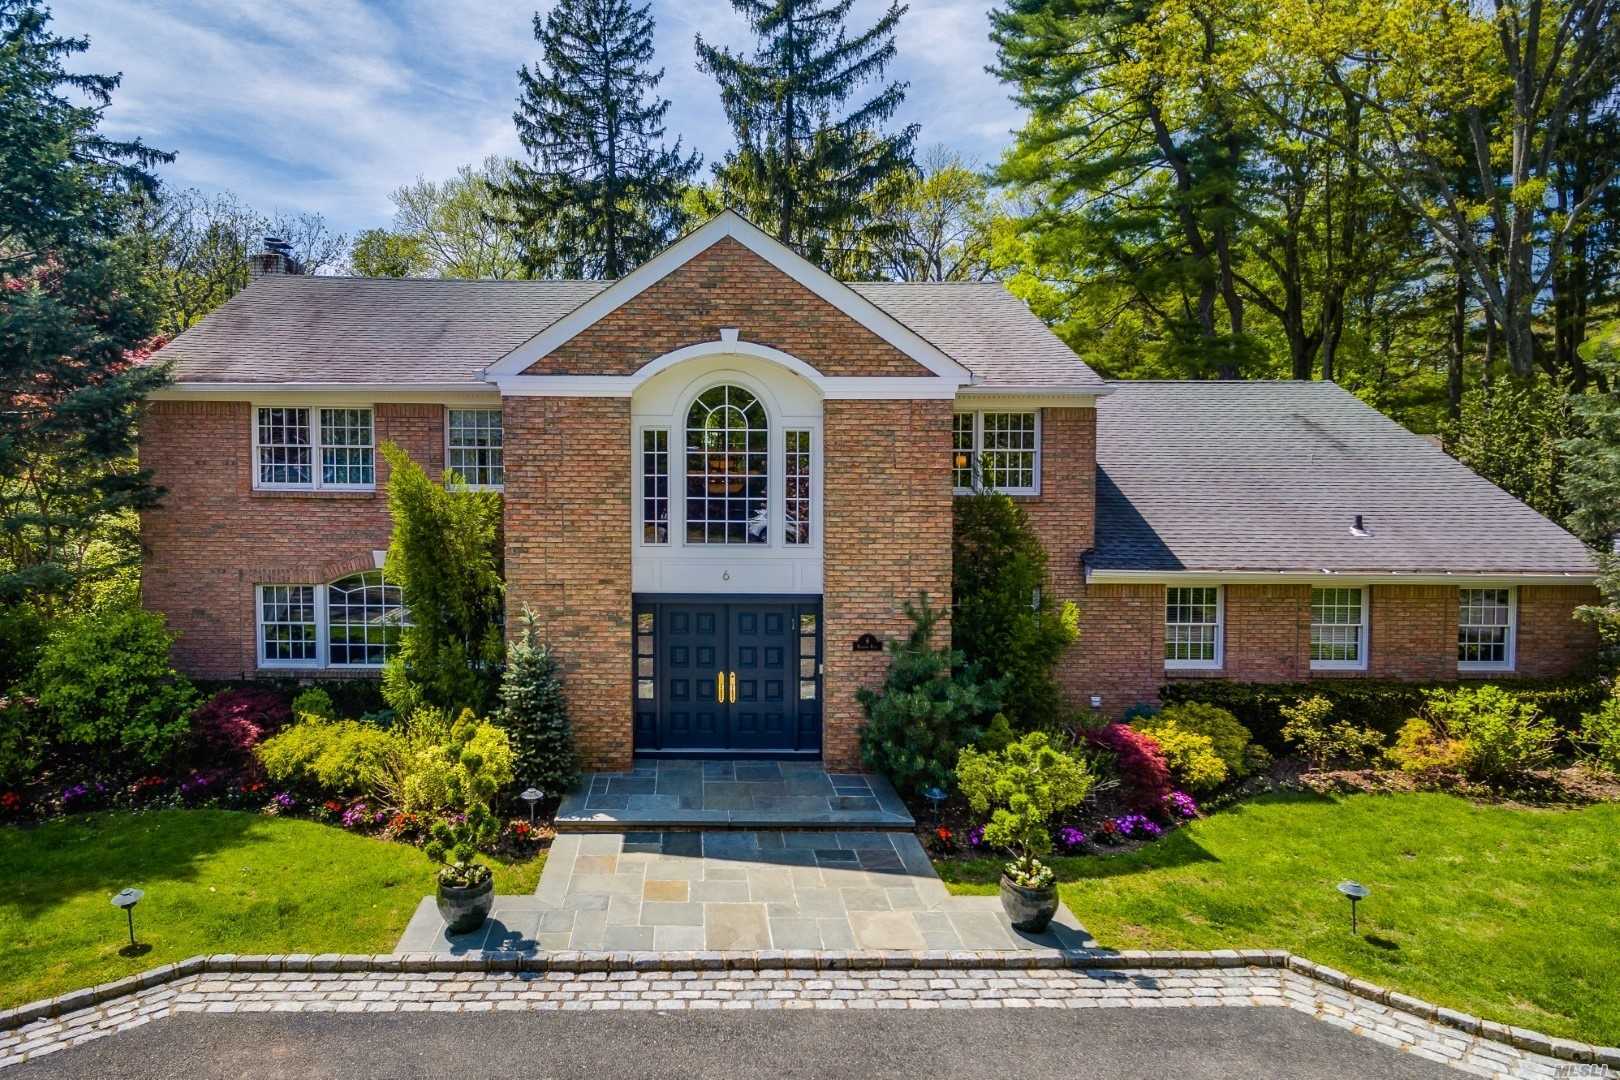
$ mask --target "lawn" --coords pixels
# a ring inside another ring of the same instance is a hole
[[[431,892],[433,867],[418,850],[306,821],[235,812],[174,810],[136,814],[93,814],[51,822],[34,829],[0,828],[0,862],[7,880],[0,894],[0,1008],[106,981],[201,953],[374,953],[391,951],[421,898]],[[135,912],[137,937],[152,949],[137,958],[118,954],[127,941],[125,914],[109,905],[111,896],[128,885],[146,891]],[[495,868],[497,893],[532,893],[544,860]]]
[[[1620,806],[1610,804],[1570,811],[1484,806],[1441,794],[1323,796],[1273,795],[1221,811],[1134,853],[1054,859],[1063,899],[1103,946],[1118,948],[1281,948],[1422,998],[1504,1022],[1607,1045],[1620,1041]],[[992,893],[998,862],[940,862],[940,873],[957,893]],[[1350,934],[1347,902],[1333,888],[1348,877],[1372,889],[1360,906],[1360,936]]]

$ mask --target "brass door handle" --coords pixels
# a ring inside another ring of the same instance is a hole
[[[724,678],[724,672],[716,672],[716,699],[717,703],[725,703],[726,699],[725,695]]]
[[[730,703],[736,703],[737,699],[737,679],[735,671],[730,673]]]

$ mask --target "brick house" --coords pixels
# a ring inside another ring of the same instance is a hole
[[[376,672],[397,637],[401,598],[380,572],[390,530],[381,443],[394,441],[430,470],[503,490],[507,610],[532,609],[563,664],[577,740],[593,766],[625,766],[632,753],[815,754],[844,767],[858,762],[856,688],[880,680],[886,657],[866,647],[906,631],[902,604],[920,593],[949,604],[952,504],[975,474],[1025,503],[1050,553],[1053,595],[1080,603],[1083,637],[1062,664],[1061,679],[1077,704],[1116,713],[1174,679],[1456,678],[1460,675],[1555,675],[1575,669],[1597,645],[1570,610],[1593,596],[1594,560],[1574,537],[1330,383],[1105,383],[999,284],[838,283],[733,214],[725,212],[617,282],[371,280],[288,275],[263,255],[251,285],[163,350],[176,382],[152,397],[142,427],[141,459],[169,494],[142,518],[144,603],[168,616],[180,669],[201,678],[320,677]]]

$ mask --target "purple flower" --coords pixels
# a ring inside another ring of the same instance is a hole
[[[984,826],[978,825],[967,831],[966,840],[970,847],[979,847],[983,845],[984,841]]]
[[[291,809],[296,805],[296,801],[290,793],[284,792],[280,792],[274,798],[274,802],[282,809]]]
[[[1194,799],[1184,791],[1175,791],[1166,797],[1165,804],[1167,809],[1173,816],[1184,819],[1189,819],[1197,816],[1198,808]]]
[[[1059,833],[1060,841],[1065,847],[1073,849],[1083,846],[1086,842],[1086,837],[1083,831],[1074,826],[1064,826]]]
[[[1162,827],[1143,815],[1132,813],[1113,819],[1114,829],[1118,835],[1127,837],[1138,835],[1155,838],[1161,835],[1163,831]]]

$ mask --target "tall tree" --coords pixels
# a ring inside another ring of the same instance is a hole
[[[158,493],[133,460],[139,402],[167,378],[162,369],[141,363],[155,329],[155,308],[134,259],[117,237],[133,193],[156,189],[149,168],[172,157],[139,143],[109,139],[98,128],[120,77],[70,72],[63,65],[89,46],[83,37],[60,37],[49,29],[50,13],[35,0],[0,0],[0,545],[0,603],[31,596],[47,604],[76,584],[83,550],[93,536],[122,513],[154,503]]]
[[[903,101],[907,84],[882,80],[896,53],[894,31],[906,8],[894,1],[872,27],[851,36],[846,23],[853,0],[730,0],[759,38],[751,57],[695,39],[699,67],[714,76],[738,144],[714,169],[725,199],[783,242],[839,276],[855,277],[875,274],[879,247],[895,228],[884,214],[903,193],[918,126],[914,124],[890,134],[881,130]],[[874,95],[847,112],[841,112],[852,97],[870,83],[878,84]]]
[[[994,212],[987,177],[954,152],[938,145],[927,152],[916,176],[910,178],[898,203],[889,210],[890,234],[881,240],[883,274],[900,281],[978,281],[990,276]]]
[[[462,165],[453,176],[441,182],[422,178],[394,190],[389,197],[396,210],[391,228],[366,230],[357,235],[349,257],[352,270],[364,276],[506,279],[528,277],[521,231],[514,226],[515,206],[507,191],[518,175],[516,162],[492,154],[480,166]]]
[[[1581,614],[1599,625],[1611,645],[1620,645],[1620,392],[1588,393],[1573,395],[1572,406],[1585,432],[1562,445],[1569,462],[1563,481],[1563,492],[1572,507],[1570,522],[1572,529],[1599,550],[1602,572],[1599,582],[1604,604],[1582,609]],[[1620,323],[1612,323],[1583,345],[1586,362],[1598,371],[1611,387],[1620,385]]]
[[[650,96],[664,75],[663,69],[651,70],[654,23],[647,4],[636,8],[627,0],[561,0],[545,17],[533,16],[534,34],[543,51],[540,63],[519,70],[521,93],[514,119],[531,164],[517,166],[513,179],[499,186],[513,204],[512,218],[521,230],[525,263],[534,273],[559,273],[575,277],[620,277],[676,237],[686,221],[681,206],[682,189],[701,165],[701,155],[683,153],[679,138],[672,147],[664,144],[668,100]]]

